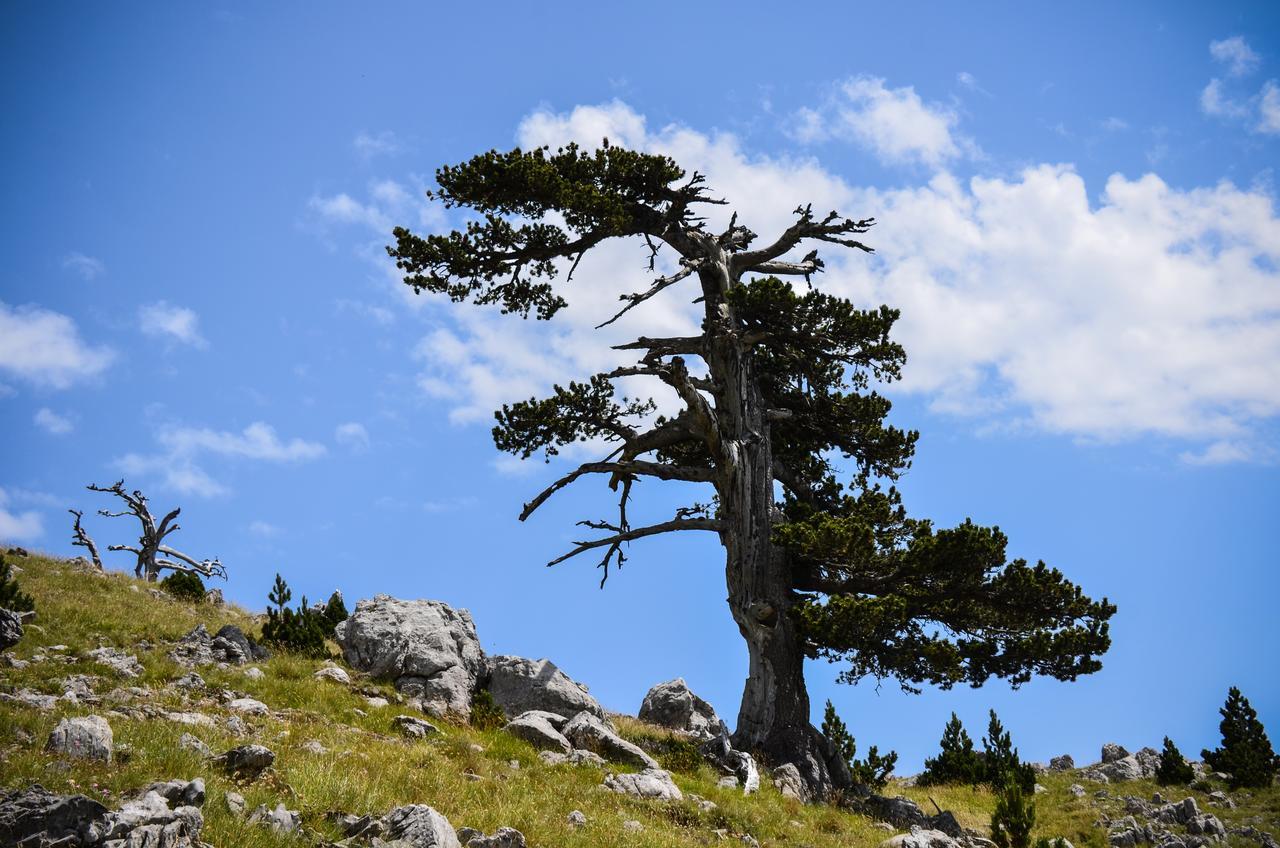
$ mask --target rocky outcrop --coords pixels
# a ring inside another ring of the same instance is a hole
[[[250,744],[233,748],[214,758],[214,762],[223,766],[227,772],[239,777],[249,779],[254,779],[274,763],[275,755],[271,750],[261,745]]]
[[[83,795],[63,796],[52,794],[37,784],[20,791],[0,791],[0,845],[61,846],[96,846],[100,848],[196,848],[204,821],[197,804],[179,804],[173,808],[163,795],[156,791],[146,791],[140,799],[127,802],[119,810],[113,811]],[[199,803],[203,802],[202,786]]]
[[[961,848],[960,844],[953,838],[942,831],[927,829],[913,825],[908,833],[896,835],[885,840],[880,844],[879,848]]]
[[[652,687],[643,699],[638,716],[643,721],[703,738],[711,738],[728,730],[711,705],[690,690],[682,677]]]
[[[1073,757],[1067,753],[1061,756],[1051,758],[1048,767],[1048,771],[1068,771],[1074,769],[1075,765]]]
[[[102,647],[97,649],[89,651],[86,656],[94,662],[109,668],[122,676],[132,678],[140,676],[143,672],[143,668],[136,655],[128,654],[110,647]]]
[[[610,774],[606,776],[603,786],[611,791],[640,798],[659,800],[683,800],[683,795],[672,779],[670,774],[664,770],[655,767],[646,769],[640,773]]]
[[[233,625],[223,626],[215,635],[211,636],[201,623],[185,635],[169,653],[169,657],[178,664],[188,668],[217,663],[240,665],[269,658],[270,654],[265,648],[250,641],[239,628]]]
[[[379,820],[384,840],[393,843],[397,840],[402,840],[415,848],[462,848],[453,827],[445,817],[427,805],[417,804],[396,808]]]
[[[392,723],[404,737],[412,739],[422,739],[439,734],[439,729],[434,725],[423,719],[411,716],[402,715],[394,718]]]
[[[0,608],[0,650],[5,650],[17,644],[22,638],[24,634],[21,618],[18,613],[7,609]]]
[[[599,717],[589,712],[583,711],[570,720],[563,730],[563,735],[574,747],[591,751],[611,761],[630,764],[645,769],[659,769],[658,763],[638,746],[622,738],[616,733]]]
[[[585,711],[603,719],[606,715],[604,709],[588,692],[585,686],[574,681],[565,674],[552,662],[546,659],[532,660],[515,656],[498,655],[490,658],[487,664],[487,687],[495,702],[510,719],[532,710],[547,711],[570,719]]]
[[[459,828],[457,834],[459,841],[467,848],[526,848],[526,840],[524,836],[519,830],[509,827],[500,827],[491,835],[486,835],[481,831],[471,828]]]
[[[63,719],[55,726],[46,743],[46,750],[58,754],[110,763],[113,756],[113,732],[107,721],[99,716],[93,715],[84,717]]]
[[[556,751],[567,754],[572,750],[572,745],[549,718],[552,714],[540,711],[529,711],[518,716],[505,726],[504,730],[512,735],[524,740],[537,749]],[[561,726],[565,726],[562,719]]]
[[[399,600],[386,595],[378,595],[371,599],[359,601],[352,616],[337,626],[336,637],[350,666],[377,678],[393,681],[397,689],[418,700],[422,709],[433,716],[469,715],[472,693],[485,670],[484,658],[471,615],[465,610],[457,610],[437,600]]]

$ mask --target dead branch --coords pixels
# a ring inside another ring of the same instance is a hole
[[[83,512],[73,509],[67,510],[75,516],[73,529],[74,535],[72,545],[88,548],[92,561],[97,570],[105,571],[96,545],[93,540],[84,529],[81,524]]]
[[[119,512],[100,509],[99,514],[108,517],[120,517],[132,515],[140,521],[142,530],[137,547],[121,544],[108,546],[108,551],[130,551],[138,557],[135,575],[154,583],[162,570],[185,571],[211,577],[227,578],[225,567],[217,559],[198,561],[191,557],[163,544],[165,538],[180,529],[176,519],[180,513],[180,508],[176,508],[165,514],[158,526],[148,506],[148,500],[139,490],[125,491],[123,479],[107,487],[89,484],[86,489],[114,495],[125,502],[127,510]],[[157,557],[161,552],[186,564]]]
[[[637,460],[618,462],[596,462],[586,463],[556,481],[524,506],[519,518],[524,521],[555,493],[584,475],[594,473],[604,473],[616,475],[635,475],[650,476],[664,480],[678,480],[692,482],[713,482],[713,469],[683,466]]]
[[[682,269],[674,274],[656,279],[648,290],[638,293],[620,295],[619,300],[627,301],[627,305],[607,321],[597,325],[595,329],[599,329],[616,321],[628,311],[656,295],[662,291],[686,278],[697,269],[698,263],[683,259],[681,261]]]
[[[613,535],[593,540],[575,542],[576,548],[548,563],[548,567],[556,565],[586,551],[601,547],[607,547],[606,555],[598,566],[604,568],[605,572],[601,582],[601,588],[607,579],[609,563],[613,557],[622,557],[621,546],[624,542],[670,532],[693,530],[704,530],[718,532],[721,528],[720,520],[701,518],[699,519],[675,519],[661,524],[631,529],[624,529],[601,522],[578,522],[597,529],[618,530]]]

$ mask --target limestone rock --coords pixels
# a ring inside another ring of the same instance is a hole
[[[721,732],[715,737],[705,742],[700,746],[699,751],[706,760],[734,778],[734,786],[742,786],[744,794],[751,794],[758,791],[760,781],[758,768],[751,754],[733,749],[727,728],[722,728]]]
[[[682,677],[656,685],[649,690],[643,700],[638,716],[642,721],[705,738],[716,736],[727,729],[710,704],[693,693]]]
[[[1077,798],[1085,796],[1086,790],[1080,784],[1072,784],[1069,788],[1070,794]]]
[[[244,715],[252,715],[259,716],[269,714],[270,711],[266,704],[253,698],[244,697],[231,700],[227,705],[229,709]]]
[[[96,663],[110,668],[122,676],[131,678],[141,676],[143,668],[136,655],[127,654],[110,647],[101,647],[87,652],[87,657]]]
[[[638,746],[621,738],[599,716],[583,710],[570,720],[564,729],[563,734],[575,747],[595,752],[608,760],[632,764],[644,769],[659,769],[658,763]]]
[[[1119,744],[1113,743],[1106,743],[1102,746],[1101,753],[1101,763],[1110,763],[1125,757],[1129,756],[1129,752]]]
[[[1049,771],[1068,771],[1074,769],[1075,765],[1072,756],[1067,753],[1062,756],[1051,758],[1048,768]]]
[[[0,608],[0,650],[5,650],[17,644],[23,638],[24,630],[19,614],[10,610]]]
[[[402,715],[394,718],[393,723],[405,737],[415,739],[423,739],[440,733],[439,729],[434,725],[423,719],[410,716]]]
[[[631,833],[636,833],[643,832],[644,828],[642,824],[637,820],[624,820],[622,827],[624,831]]]
[[[351,681],[350,677],[344,669],[336,666],[330,666],[319,669],[312,676],[317,679],[329,680],[340,684],[349,685]]]
[[[949,835],[937,830],[925,829],[913,824],[908,833],[896,835],[880,843],[880,848],[960,848],[959,843]]]
[[[255,778],[274,763],[275,755],[271,750],[261,745],[249,744],[230,749],[215,759],[219,763],[230,773],[251,779]]]
[[[288,810],[283,803],[278,803],[274,810],[268,810],[266,805],[260,805],[249,815],[248,822],[252,824],[260,824],[266,826],[279,833],[292,833],[298,830],[301,824],[301,818],[297,811]]]
[[[212,756],[212,750],[200,739],[189,733],[183,733],[180,738],[179,743],[179,747],[185,750],[190,750],[208,758]]]
[[[587,819],[584,813],[579,810],[572,810],[567,817],[567,823],[575,828],[581,827],[587,825]]]
[[[206,688],[206,683],[202,677],[195,671],[191,671],[178,679],[172,684],[175,688],[191,690],[197,690]]]
[[[204,780],[198,777],[190,781],[176,780],[152,783],[140,793],[144,797],[153,791],[165,799],[167,803],[176,807],[183,806],[191,806],[198,807],[203,806],[206,798],[206,790]]]
[[[588,765],[603,768],[608,764],[602,757],[588,750],[574,749],[567,754],[550,750],[539,751],[539,758],[548,765],[558,765],[567,764],[577,766]]]
[[[65,796],[55,795],[37,784],[20,790],[0,790],[0,845],[20,845],[32,840],[27,844],[40,845],[42,836],[46,844],[57,844],[63,839],[67,845],[86,844],[100,829],[97,825],[109,812],[103,805],[83,795]]]
[[[490,658],[487,665],[488,679],[487,687],[496,703],[510,719],[531,710],[542,710],[571,719],[584,710],[604,720],[606,714],[602,706],[589,694],[584,686],[574,681],[548,659],[532,660],[520,657],[499,655]]]
[[[808,787],[801,775],[798,768],[792,763],[787,763],[774,770],[774,785],[784,797],[792,798],[807,804],[810,799]]]
[[[501,827],[491,835],[487,836],[481,832],[466,828],[460,829],[457,833],[460,842],[468,848],[526,848],[526,841],[524,836],[519,830],[509,827]]]
[[[260,680],[265,677],[265,673],[259,668],[255,666],[251,666],[245,670],[244,673],[246,677],[252,680]]]
[[[526,741],[538,749],[558,751],[567,755],[573,747],[569,741],[546,716],[551,714],[538,711],[530,711],[520,715],[507,724],[503,729],[508,733]]]
[[[1143,778],[1153,778],[1159,765],[1160,753],[1151,747],[1144,747],[1132,755],[1140,767]]]
[[[349,665],[377,678],[392,680],[401,692],[421,699],[424,711],[436,716],[469,714],[471,693],[485,668],[483,655],[470,614],[465,610],[456,610],[439,601],[421,600],[406,601],[378,594],[372,599],[360,601],[350,617],[337,625],[336,638]]]
[[[56,753],[110,763],[112,759],[113,747],[113,733],[107,721],[99,716],[92,715],[84,717],[63,719],[55,727],[51,733],[46,744],[46,750]]]
[[[233,791],[227,791],[224,795],[224,803],[230,813],[235,816],[239,817],[243,816],[246,802],[242,795]]]
[[[0,692],[0,701],[16,703],[43,711],[48,711],[55,708],[58,700],[56,696],[39,693],[23,688],[12,694]]]
[[[662,800],[682,800],[683,796],[668,772],[659,768],[647,768],[640,773],[607,774],[603,785],[611,791],[640,798]]]
[[[456,832],[446,818],[431,807],[420,804],[397,807],[380,820],[384,840],[391,842],[402,840],[415,848],[461,848]]]

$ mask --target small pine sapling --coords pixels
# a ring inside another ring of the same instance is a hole
[[[1176,785],[1181,786],[1189,784],[1194,778],[1194,772],[1172,740],[1166,736],[1163,741],[1163,749],[1160,755],[1155,776],[1157,783],[1166,786]]]
[[[175,598],[193,603],[200,603],[204,601],[206,596],[206,589],[200,577],[195,573],[184,571],[174,571],[160,581],[160,588]]]
[[[926,786],[950,783],[976,785],[983,782],[983,761],[975,749],[973,743],[956,714],[952,713],[951,717],[945,728],[940,744],[940,752],[937,757],[926,759],[924,771],[917,779],[918,785]]]
[[[267,607],[268,620],[262,626],[262,641],[276,646],[286,651],[311,656],[323,656],[328,652],[325,643],[325,621],[321,613],[310,609],[304,595],[301,607],[296,611],[286,606],[293,594],[278,572],[268,599],[276,608]]]
[[[994,710],[991,709],[987,736],[982,739],[984,745],[983,770],[984,781],[996,791],[1011,779],[1017,782],[1021,791],[1028,794],[1034,792],[1035,778],[1034,769],[1028,764],[1021,763],[1017,749],[1012,746],[1010,733],[1004,729]]]
[[[1032,848],[1031,836],[1036,816],[1035,804],[1029,801],[1016,775],[1010,773],[1007,780],[1002,784],[997,785],[996,803],[991,820],[991,839],[1000,848]]]
[[[865,760],[856,760],[856,742],[837,713],[831,701],[827,700],[825,707],[822,734],[827,740],[836,755],[847,764],[854,784],[880,789],[885,786],[897,760],[897,753],[892,751],[881,757],[876,746],[870,746]]]
[[[481,688],[474,691],[472,696],[470,717],[469,721],[472,727],[481,730],[492,730],[500,728],[508,722],[504,712],[495,702],[489,690]]]
[[[323,613],[325,635],[328,639],[334,637],[336,625],[347,619],[349,614],[340,591],[335,590],[326,603]]]
[[[4,555],[0,553],[0,608],[6,609],[16,612],[34,611],[35,607],[33,597],[21,591],[16,579],[13,579],[11,566],[5,561]]]
[[[1206,749],[1202,751],[1203,760],[1216,771],[1232,775],[1229,784],[1233,789],[1242,787],[1263,788],[1271,785],[1280,764],[1256,712],[1237,687],[1231,687],[1225,705],[1220,709],[1222,746],[1212,751]]]

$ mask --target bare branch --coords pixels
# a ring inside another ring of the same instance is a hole
[[[76,517],[73,528],[74,536],[72,545],[86,547],[90,553],[94,565],[99,571],[103,571],[104,567],[97,548],[93,540],[83,528],[81,524],[83,512],[73,509],[67,510]]]
[[[740,253],[733,257],[733,268],[736,273],[741,273],[778,259],[807,238],[836,243],[870,252],[873,248],[845,236],[866,233],[874,223],[874,219],[855,220],[841,217],[833,211],[820,221],[815,220],[810,205],[796,208],[797,221],[785,230],[774,243],[762,249]]]
[[[720,520],[701,518],[699,519],[675,519],[661,524],[624,530],[613,535],[594,540],[578,542],[573,550],[549,562],[548,567],[556,565],[586,551],[602,547],[608,547],[606,555],[599,565],[606,570],[600,584],[603,586],[608,576],[608,563],[615,555],[621,557],[621,544],[634,540],[664,533],[689,530],[703,530],[717,532],[721,529]]]
[[[685,337],[651,338],[642,336],[635,341],[613,346],[613,350],[650,350],[650,356],[675,355],[702,355],[705,348],[705,336]]]
[[[656,279],[648,290],[640,293],[621,295],[619,299],[627,302],[626,306],[608,320],[596,326],[596,330],[613,323],[628,311],[656,295],[662,291],[686,278],[698,268],[697,263],[682,259],[681,261],[682,269],[674,274]]]
[[[649,476],[664,480],[678,480],[692,482],[711,482],[715,479],[713,469],[675,465],[637,460],[618,462],[598,462],[586,463],[556,481],[531,501],[525,504],[519,518],[524,521],[554,494],[583,475],[595,473],[604,473],[616,475],[636,475]]]

